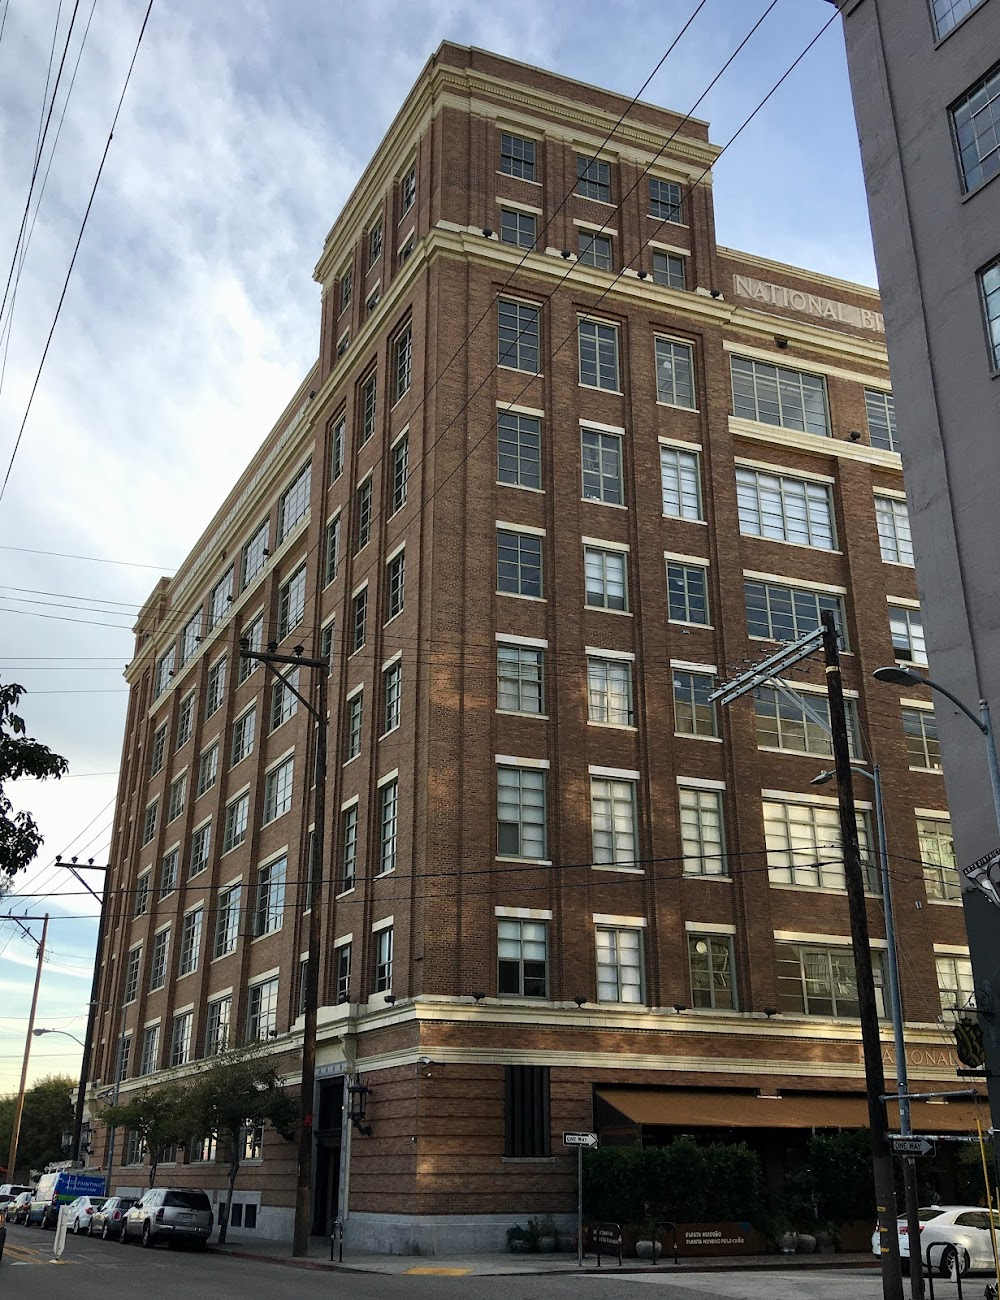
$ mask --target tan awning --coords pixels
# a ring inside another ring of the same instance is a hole
[[[633,1124],[690,1128],[858,1128],[868,1126],[866,1098],[856,1095],[823,1095],[787,1093],[776,1100],[748,1093],[687,1089],[636,1090],[625,1088],[605,1087],[598,1089],[597,1096]],[[915,1101],[911,1107],[914,1132],[935,1133],[975,1132],[975,1103],[962,1101],[942,1104]],[[898,1131],[898,1107],[889,1103],[889,1130]]]

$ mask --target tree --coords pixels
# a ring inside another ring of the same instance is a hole
[[[228,1190],[225,1204],[220,1208],[219,1227],[219,1244],[225,1244],[233,1194],[243,1155],[246,1137],[269,1124],[287,1141],[294,1136],[299,1114],[298,1104],[286,1092],[281,1078],[270,1059],[262,1055],[259,1048],[253,1046],[233,1050],[214,1059],[191,1083],[191,1131],[206,1136],[213,1136],[229,1148]]]
[[[198,1124],[192,1113],[192,1089],[190,1085],[168,1084],[156,1088],[146,1088],[126,1101],[107,1107],[101,1115],[103,1124],[134,1132],[139,1136],[143,1149],[149,1156],[149,1188],[154,1185],[159,1161],[164,1148],[188,1141]]]
[[[29,777],[41,780],[61,777],[68,769],[67,761],[27,735],[24,720],[14,712],[25,690],[18,684],[0,686],[0,882],[25,868],[35,857],[43,841],[34,818],[28,811],[14,812],[12,803],[3,790],[7,782]]]
[[[18,1173],[26,1184],[31,1169],[42,1170],[47,1163],[66,1158],[61,1144],[63,1133],[72,1130],[74,1117],[71,1094],[79,1082],[69,1075],[53,1075],[39,1080],[26,1090],[18,1148]],[[6,1153],[9,1148],[16,1098],[12,1095],[0,1099],[0,1151]],[[12,1169],[7,1176],[7,1181],[17,1181]]]

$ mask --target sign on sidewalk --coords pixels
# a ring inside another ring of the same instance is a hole
[[[563,1139],[564,1145],[568,1147],[595,1148],[598,1144],[598,1139],[597,1134],[593,1133],[575,1132],[563,1132]]]

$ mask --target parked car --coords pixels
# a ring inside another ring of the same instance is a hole
[[[136,1203],[136,1198],[114,1196],[106,1199],[102,1205],[95,1209],[88,1222],[87,1236],[99,1235],[105,1241],[120,1238],[122,1230],[122,1222],[126,1212]]]
[[[919,1253],[926,1262],[930,1246],[930,1265],[938,1270],[942,1276],[955,1278],[959,1271],[963,1274],[977,1270],[992,1270],[994,1266],[993,1249],[989,1210],[974,1206],[935,1206],[919,1208],[920,1232]],[[909,1232],[906,1220],[901,1218],[896,1221],[901,1259],[908,1262],[910,1254]],[[876,1227],[872,1240],[872,1252],[880,1256],[879,1231]],[[1000,1233],[1000,1212],[993,1211],[994,1228]]]
[[[0,1205],[5,1205],[12,1201],[25,1192],[34,1191],[31,1187],[25,1185],[5,1184],[0,1184]]]
[[[143,1246],[149,1248],[163,1241],[189,1241],[203,1249],[213,1229],[214,1217],[210,1200],[204,1190],[187,1188],[154,1188],[146,1192],[124,1215],[120,1240],[124,1244],[132,1237],[140,1238]]]
[[[0,1207],[0,1261],[2,1261],[3,1253],[6,1240],[6,1216],[5,1207]]]
[[[67,1229],[77,1234],[87,1230],[90,1219],[96,1210],[102,1207],[107,1199],[103,1196],[82,1195],[78,1197],[69,1204],[67,1214]]]
[[[69,1204],[81,1196],[104,1196],[106,1189],[106,1180],[103,1174],[92,1172],[78,1172],[61,1171],[41,1175],[24,1221],[29,1226],[37,1224],[43,1228],[55,1228],[60,1206]]]
[[[9,1222],[22,1225],[26,1219],[27,1212],[34,1195],[34,1191],[25,1191],[15,1198],[6,1208],[6,1216]]]

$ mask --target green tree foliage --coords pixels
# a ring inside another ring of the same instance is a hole
[[[74,1114],[70,1096],[79,1081],[68,1075],[52,1075],[39,1080],[26,1091],[18,1147],[17,1172],[10,1171],[4,1181],[26,1182],[31,1169],[42,1170],[47,1163],[67,1158],[62,1146],[62,1135],[73,1128]],[[9,1149],[16,1097],[12,1094],[0,1099],[0,1151],[5,1155]]]
[[[10,877],[27,866],[35,857],[43,841],[33,816],[25,810],[15,812],[5,790],[6,783],[26,777],[38,779],[59,778],[68,770],[68,762],[39,742],[27,736],[24,721],[15,711],[24,692],[18,684],[0,686],[0,881]]]
[[[149,1156],[149,1187],[154,1185],[161,1152],[164,1148],[188,1141],[197,1128],[197,1118],[192,1113],[192,1090],[189,1086],[168,1083],[156,1088],[147,1088],[118,1104],[107,1107],[101,1114],[103,1124],[139,1134],[143,1151]]]

